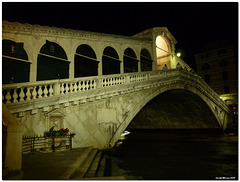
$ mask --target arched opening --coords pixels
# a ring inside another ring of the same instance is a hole
[[[120,62],[119,57],[116,51],[116,50],[111,47],[106,47],[104,50],[102,58],[102,71],[103,75],[115,74],[119,74],[120,72],[120,66],[121,60]]]
[[[93,76],[97,76],[98,74],[98,65],[99,61],[97,61],[95,52],[94,51],[89,45],[83,44],[79,46],[78,47],[75,54],[74,63],[74,76],[75,78],[80,77]]]
[[[46,42],[41,49],[39,55],[38,53],[37,70],[37,81],[45,80],[62,79],[69,78],[69,63],[71,63],[67,60],[67,56],[65,52],[61,46],[53,42],[51,42],[47,40]]]
[[[177,63],[176,69],[177,68],[178,69],[182,69],[182,67],[180,63]]]
[[[140,55],[140,59],[141,71],[152,71],[152,62],[154,61],[152,61],[150,53],[149,54],[148,50],[144,49],[142,49]]]
[[[212,111],[204,101],[197,95],[189,91],[179,89],[177,90],[173,90],[167,91],[157,96],[147,103],[135,117],[131,122],[127,129],[220,129],[219,124],[215,116]]]
[[[139,60],[138,62],[135,52],[130,48],[127,48],[124,52],[123,60],[124,64],[124,73],[137,72],[138,72],[138,64]]]
[[[156,41],[156,46],[157,62],[157,70],[162,70],[162,68],[164,67],[165,63],[169,69],[170,67],[170,57],[171,51],[169,46],[166,40],[163,36],[157,36]]]
[[[18,83],[25,82],[29,82],[30,64],[32,64],[28,61],[28,57],[26,52],[24,49],[24,44],[22,43],[17,43],[13,41],[9,40],[3,40],[2,43],[2,70],[3,71],[2,76],[3,76],[2,81],[3,84]]]

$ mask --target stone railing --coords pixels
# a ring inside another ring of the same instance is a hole
[[[186,79],[183,80],[191,80],[197,83],[198,87],[204,88],[205,92],[211,95],[215,98],[219,96],[197,75],[192,73],[190,73],[185,70],[174,69],[170,70],[153,71],[140,73],[133,73],[110,75],[89,77],[85,77],[74,79],[51,80],[45,81],[40,81],[33,83],[26,83],[8,84],[2,86],[2,99],[3,103],[10,104],[29,101],[34,100],[47,98],[51,97],[64,95],[72,93],[81,93],[92,90],[97,89],[102,89],[119,85],[129,84],[138,82],[142,82],[150,80],[159,79],[164,80],[173,79],[177,76],[182,76]]]
[[[7,104],[27,101],[39,99],[72,93],[87,91],[99,88],[104,88],[112,86],[120,85],[128,83],[145,81],[149,79],[150,72],[146,72],[144,73],[138,73],[122,74],[102,76],[86,77],[75,79],[50,80],[46,81],[38,81],[34,83],[25,83],[7,84],[2,86],[2,101]]]

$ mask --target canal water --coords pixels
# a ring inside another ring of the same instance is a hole
[[[113,176],[123,176],[127,179],[132,180],[216,180],[238,180],[238,138],[236,135],[228,134],[223,134],[222,132],[210,131],[206,132],[200,131],[169,131],[165,132],[157,130],[151,131],[141,130],[143,131],[133,131],[128,135],[124,136],[118,141],[113,149],[106,151],[107,157],[106,175]]]

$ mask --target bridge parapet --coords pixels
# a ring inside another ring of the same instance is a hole
[[[92,102],[92,101],[127,93],[158,86],[180,82],[184,83],[185,87],[184,89],[191,85],[198,89],[201,93],[205,95],[217,105],[227,112],[231,112],[224,102],[219,97],[204,81],[200,76],[181,69],[173,69],[169,70],[153,71],[141,73],[133,73],[110,75],[105,76],[87,77],[75,79],[50,80],[48,81],[40,81],[33,83],[28,83],[8,84],[2,86],[2,101],[15,111],[19,111],[23,111],[24,107],[20,107],[16,110],[16,106],[25,103],[33,107],[37,107],[37,103],[41,103],[38,107],[45,107],[44,101],[49,100],[48,104],[52,101],[61,104],[73,102],[73,104],[77,102],[84,103],[88,101]],[[29,107],[24,108],[28,111]]]

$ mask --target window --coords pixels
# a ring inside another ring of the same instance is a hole
[[[15,54],[16,52],[16,45],[11,45],[11,48],[10,53]]]
[[[209,57],[209,54],[207,52],[206,54],[202,54],[201,57],[201,59],[205,59]]]
[[[208,70],[210,69],[210,65],[206,63],[202,66],[202,69],[203,71]]]
[[[222,77],[224,81],[228,80],[228,72],[222,72]]]
[[[204,75],[204,79],[206,83],[210,83],[210,76],[208,75]]]
[[[218,55],[225,54],[227,52],[226,49],[222,49],[217,52]]]
[[[49,47],[49,52],[54,53],[54,49],[55,51],[54,47],[55,48],[53,44],[50,44]]]
[[[230,93],[230,91],[229,86],[224,86],[224,92],[225,94]]]
[[[228,66],[228,61],[223,59],[223,61],[222,59],[219,63],[219,67],[224,67]]]

